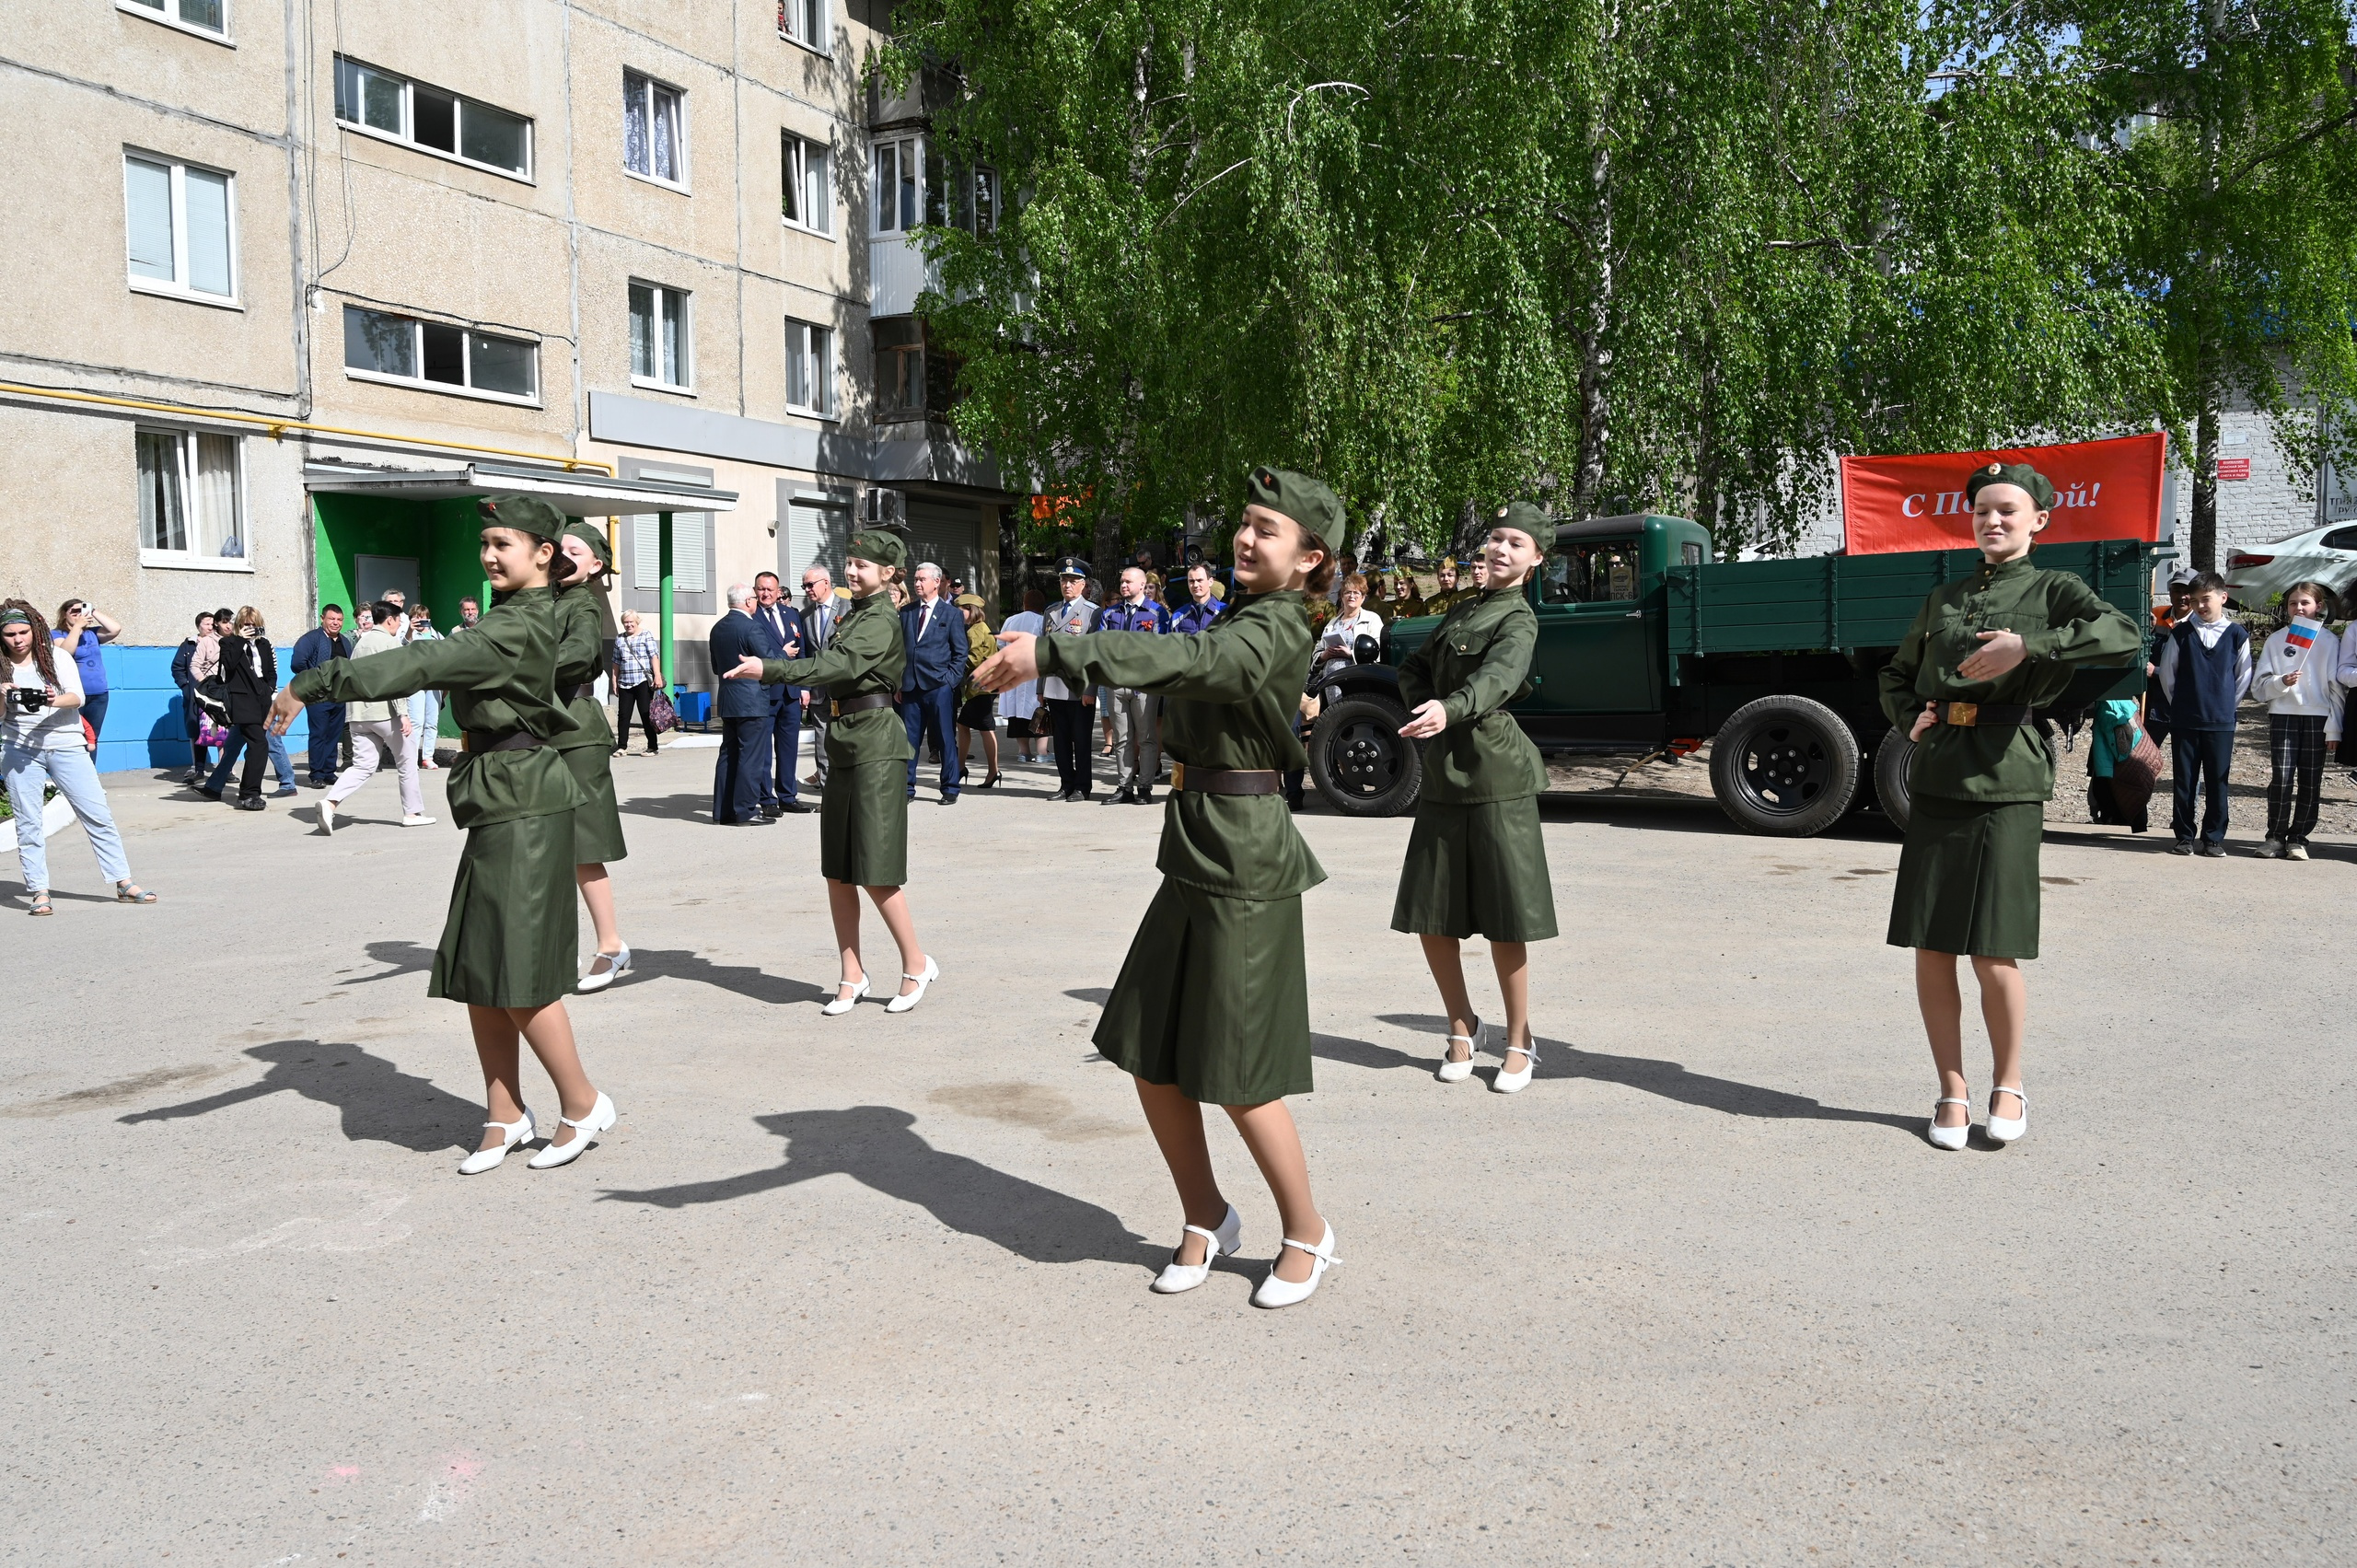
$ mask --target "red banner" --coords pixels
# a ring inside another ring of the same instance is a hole
[[[2156,433],[2092,442],[1961,453],[1842,458],[1840,461],[1846,553],[1860,554],[1971,547],[1974,541],[1962,486],[1973,471],[1992,462],[2028,462],[2048,477],[2057,490],[2053,511],[2040,542],[2066,542],[2132,538],[2154,541],[2159,536],[2166,452],[2166,436]]]

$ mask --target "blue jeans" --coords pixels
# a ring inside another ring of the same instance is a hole
[[[282,736],[270,732],[263,726],[268,762],[280,788],[295,789],[296,782],[289,751]],[[231,727],[227,743],[222,748],[219,761],[202,787],[212,792],[221,791],[246,742],[242,729]],[[260,769],[252,768],[254,782],[259,784]]]
[[[958,691],[955,685],[903,692],[900,709],[913,754],[907,765],[907,786],[910,796],[915,794],[918,768],[923,757],[923,738],[928,735],[936,738],[942,756],[939,789],[944,799],[957,798],[963,773],[955,741],[955,716]]]
[[[420,762],[430,762],[435,755],[441,703],[439,692],[424,689],[408,698],[408,712],[413,728],[408,740]]]
[[[67,749],[36,749],[11,742],[0,743],[0,770],[4,770],[17,831],[17,854],[24,884],[29,891],[45,891],[50,886],[42,817],[44,783],[54,783],[82,825],[104,877],[115,883],[131,881],[130,868],[92,758],[79,743]]]
[[[2206,843],[2223,844],[2228,822],[2228,775],[2235,738],[2234,728],[2178,730],[2172,736],[2174,803],[2172,825],[2176,840],[2181,843],[2194,841],[2194,807],[2198,788],[2202,801],[2200,837]]]

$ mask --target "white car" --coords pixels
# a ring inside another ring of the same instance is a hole
[[[2264,609],[2293,584],[2305,579],[2321,582],[2343,600],[2343,613],[2347,613],[2351,587],[2357,585],[2357,522],[2343,520],[2248,551],[2235,551],[2227,557],[2227,579],[2234,601],[2247,609]]]

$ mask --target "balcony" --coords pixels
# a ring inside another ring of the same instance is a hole
[[[939,287],[937,271],[928,267],[921,246],[904,233],[870,238],[870,314],[878,318],[913,315],[918,296],[928,287]]]

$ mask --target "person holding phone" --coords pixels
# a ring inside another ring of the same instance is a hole
[[[80,672],[73,657],[62,658],[39,611],[20,598],[0,602],[0,657],[6,665],[6,714],[0,716],[0,772],[5,777],[15,824],[17,854],[31,916],[53,915],[45,848],[43,784],[53,784],[80,823],[103,874],[113,882],[117,902],[149,904],[157,898],[134,883],[122,840],[81,730],[81,711],[85,701]]]
[[[122,631],[120,623],[99,611],[86,599],[71,598],[60,605],[58,628],[52,636],[69,650],[85,693],[79,717],[89,726],[89,748],[93,753],[108,711],[110,690],[99,645],[118,639]]]

